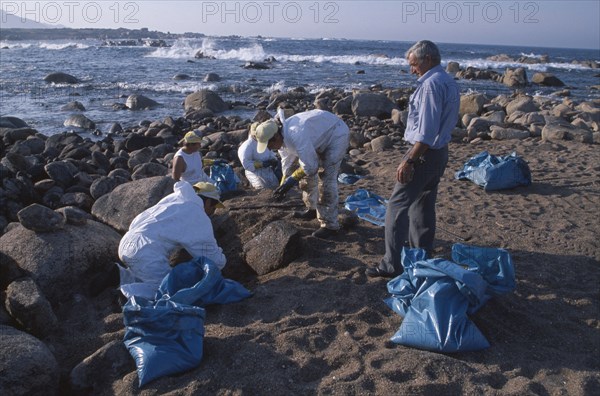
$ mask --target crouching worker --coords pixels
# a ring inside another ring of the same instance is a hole
[[[281,174],[280,164],[273,151],[267,150],[261,153],[257,153],[256,129],[259,123],[252,123],[250,130],[249,135],[247,140],[241,144],[238,150],[238,156],[242,165],[245,170],[245,175],[251,185],[255,189],[274,189],[278,187]]]
[[[218,191],[212,183],[198,182],[194,186],[181,180],[174,185],[174,192],[165,197],[156,204],[138,215],[132,222],[128,231],[120,241],[118,253],[121,260],[128,268],[120,268],[120,290],[128,298],[133,295],[153,299],[162,280],[171,269],[169,258],[171,253],[178,248],[184,248],[193,257],[204,257],[210,260],[221,270],[225,265],[226,259],[214,236],[212,225],[208,216],[212,215],[217,207],[223,207]]]
[[[291,188],[299,184],[303,192],[303,200],[308,209],[303,212],[295,212],[295,217],[307,219],[318,218],[321,227],[311,235],[316,237],[327,238],[337,234],[340,227],[338,219],[338,188],[337,179],[340,166],[349,145],[349,128],[339,117],[327,111],[315,110],[298,113],[286,119],[281,108],[278,115],[281,125],[273,120],[265,121],[256,128],[257,150],[260,154],[267,149],[278,150],[282,159],[283,176],[281,185],[274,191],[274,197],[278,200],[282,200]],[[300,167],[292,173],[291,168],[297,161]],[[319,178],[321,183],[319,188]]]
[[[185,133],[185,137],[178,142],[183,146],[174,155],[172,171],[172,178],[176,181],[184,180],[193,185],[199,182],[206,182],[214,184],[214,181],[204,172],[203,167],[212,165],[214,163],[226,163],[226,161],[220,159],[216,160],[207,159],[203,159],[199,151],[201,147],[202,138],[193,131]]]

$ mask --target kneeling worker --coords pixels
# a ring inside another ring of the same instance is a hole
[[[193,257],[204,257],[210,260],[221,270],[225,265],[226,259],[214,236],[212,225],[208,216],[212,215],[217,207],[223,207],[218,191],[213,184],[205,182],[196,183],[193,187],[187,182],[181,181],[174,184],[174,192],[165,197],[156,204],[138,215],[132,222],[128,231],[120,241],[118,253],[121,260],[128,268],[120,268],[120,281],[122,293],[128,298],[133,295],[153,299],[162,280],[171,269],[169,259],[171,253],[179,248],[184,248]]]
[[[274,189],[278,187],[279,183],[279,179],[275,173],[279,168],[279,162],[273,151],[267,150],[262,153],[257,152],[256,128],[260,124],[256,122],[251,125],[249,135],[246,141],[241,144],[238,150],[238,156],[242,165],[245,170],[245,175],[248,180],[254,189]]]
[[[283,199],[288,191],[302,180],[300,187],[303,191],[303,199],[308,210],[294,215],[305,219],[318,218],[321,227],[311,235],[321,238],[327,238],[337,234],[340,227],[338,219],[338,190],[337,179],[340,166],[349,145],[349,128],[339,117],[327,111],[313,110],[299,113],[285,119],[282,108],[278,110],[278,115],[281,125],[274,120],[263,121],[256,129],[257,151],[262,154],[266,149],[278,150],[282,159],[283,176],[282,183],[274,192],[274,197],[279,200]],[[300,167],[292,173],[291,168],[297,160]],[[319,178],[322,184],[319,189]],[[321,167],[323,172],[318,172]]]

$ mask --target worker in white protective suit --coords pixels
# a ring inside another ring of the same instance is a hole
[[[266,150],[262,153],[257,153],[257,143],[255,135],[258,122],[251,124],[250,132],[247,140],[242,143],[238,150],[238,156],[242,165],[245,170],[245,175],[248,180],[254,189],[273,189],[277,188],[279,184],[279,180],[275,173],[279,166],[279,162],[273,151]]]
[[[338,219],[338,190],[337,179],[340,166],[349,145],[349,128],[339,117],[327,111],[313,110],[299,113],[285,119],[283,109],[278,110],[279,125],[274,119],[263,122],[256,128],[257,150],[260,154],[267,149],[279,151],[282,161],[283,176],[281,185],[274,191],[274,197],[280,201],[292,187],[299,184],[303,192],[303,200],[308,209],[303,212],[295,212],[295,217],[306,219],[318,218],[321,227],[311,235],[316,237],[327,238],[337,234],[340,227]],[[292,173],[292,166],[299,161],[299,168]],[[319,178],[321,185],[319,189]]]
[[[212,183],[200,182],[193,186],[184,180],[174,184],[174,192],[165,197],[156,204],[138,215],[131,223],[128,231],[120,241],[118,252],[120,259],[128,268],[120,267],[120,288],[125,297],[139,296],[153,300],[161,282],[171,269],[169,259],[171,253],[178,248],[184,248],[193,257],[204,257],[210,260],[221,270],[225,265],[226,259],[214,236],[212,225],[209,216],[213,214],[217,207],[223,207],[218,191]]]

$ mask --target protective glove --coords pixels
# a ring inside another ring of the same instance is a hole
[[[204,159],[202,160],[203,164],[203,166],[222,165],[224,165],[228,163],[226,160],[220,158],[218,159]]]
[[[298,180],[292,176],[291,176],[287,178],[286,178],[284,182],[273,192],[273,197],[278,201],[280,201],[284,199],[287,193],[290,189],[298,184]]]
[[[299,168],[295,171],[294,171],[291,177],[292,177],[298,181],[304,177],[305,175],[305,173],[303,169],[301,168]]]
[[[264,167],[264,162],[260,161],[254,161],[253,164],[255,169],[260,169]]]
[[[271,160],[262,161],[262,162],[261,166],[264,168],[269,167],[274,168],[278,166],[279,165],[279,161],[276,159],[269,159]]]

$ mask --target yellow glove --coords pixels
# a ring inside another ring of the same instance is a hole
[[[292,176],[295,180],[299,181],[301,179],[305,176],[305,173],[303,169],[302,168],[298,168],[297,170],[293,172]]]
[[[202,160],[203,166],[221,165],[226,164],[227,164],[227,161],[225,160],[220,158],[216,159],[209,159],[203,158]]]

